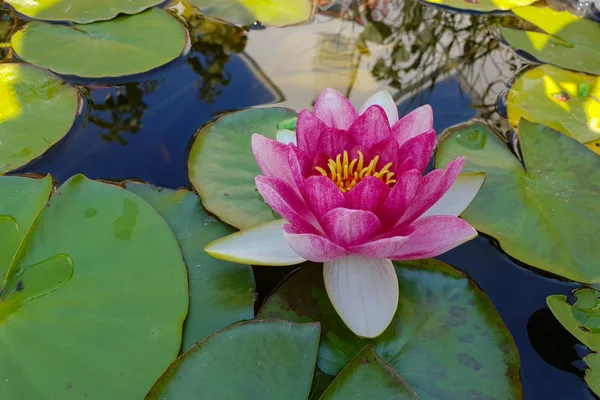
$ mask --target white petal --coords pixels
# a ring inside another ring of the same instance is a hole
[[[293,131],[285,129],[281,129],[277,131],[276,136],[276,140],[281,143],[285,144],[294,143],[292,144],[297,144],[296,137],[296,133]]]
[[[216,258],[238,263],[258,265],[277,266],[284,266],[297,264],[307,261],[291,249],[284,240],[282,227],[289,222],[281,218],[280,220],[270,222],[232,234],[212,242],[205,246],[204,250],[210,255]]]
[[[437,201],[434,205],[423,214],[422,217],[436,215],[446,215],[459,216],[465,210],[475,197],[485,181],[485,173],[464,174],[459,175],[454,183],[441,199]]]
[[[392,262],[387,259],[372,259],[355,256],[350,256],[330,262],[324,263],[324,280],[328,295],[337,312],[348,327],[357,335],[368,338],[374,338],[381,334],[388,326],[392,320],[398,305],[399,290],[397,277]]]
[[[392,97],[388,92],[384,90],[377,93],[368,99],[359,111],[359,115],[365,112],[369,107],[373,105],[377,105],[381,106],[384,110],[389,120],[390,126],[395,124],[399,119],[398,110],[396,105]]]

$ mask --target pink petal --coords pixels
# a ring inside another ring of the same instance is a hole
[[[392,190],[391,188],[380,180],[372,176],[367,176],[348,192],[345,194],[345,198],[352,209],[376,212],[386,199]]]
[[[336,208],[324,215],[322,219],[322,226],[329,239],[340,246],[349,246],[361,244],[371,239],[377,232],[381,228],[381,224],[374,213],[367,211],[344,208]]]
[[[407,140],[400,148],[399,152],[401,157],[405,157],[405,155],[410,155],[412,162],[405,161],[402,165],[403,171],[414,169],[421,171],[421,173],[425,170],[432,156],[436,141],[436,135],[435,131],[431,130],[427,132]]]
[[[408,260],[435,257],[448,251],[477,236],[477,231],[465,221],[457,217],[441,215],[419,218],[411,225],[415,230],[403,244],[399,250],[389,257],[399,260]]]
[[[354,138],[356,142],[368,148],[381,141],[390,137],[391,137],[391,131],[387,117],[384,110],[378,105],[374,105],[369,108],[353,122],[348,131]]]
[[[304,185],[306,193],[305,197],[310,208],[317,217],[319,219],[332,209],[346,206],[346,199],[344,195],[336,185],[330,178],[323,176],[312,176],[307,178]]]
[[[394,164],[390,167],[390,171],[396,173],[399,168],[398,162],[399,158],[399,148],[396,141],[392,138],[388,138],[381,141],[370,148],[368,153],[370,157],[368,158],[370,159],[376,156],[380,157],[378,164],[378,169],[380,169],[391,161]]]
[[[288,161],[288,153],[290,146],[281,143],[258,134],[252,134],[252,150],[258,165],[263,174],[268,177],[278,178],[293,185],[294,183]]]
[[[378,105],[382,107],[386,114],[390,126],[394,125],[399,119],[398,110],[394,100],[391,96],[387,91],[383,90],[375,94],[368,99],[359,111],[359,115],[364,113],[370,106],[374,105]]]
[[[392,128],[392,132],[400,146],[409,139],[433,129],[433,113],[430,105],[425,105],[416,109],[399,120]]]
[[[393,237],[380,239],[360,245],[348,247],[352,253],[368,258],[393,258],[392,256],[400,252],[402,248],[409,238],[408,236],[395,236]]]
[[[288,153],[288,160],[291,176],[299,190],[299,193],[304,196],[305,192],[304,186],[305,178],[313,174],[313,165],[312,160],[309,154],[294,146],[290,146]]]
[[[326,238],[319,235],[304,233],[290,225],[284,225],[283,230],[284,240],[295,253],[308,260],[315,262],[325,262],[330,261],[347,256],[350,254],[347,250],[333,243]]]
[[[314,216],[298,193],[287,183],[277,178],[270,178],[262,176],[257,176],[255,180],[258,191],[263,197],[266,203],[270,205],[274,210],[291,224],[304,232],[319,233],[318,224]]]
[[[297,140],[297,146],[302,150],[311,153],[316,151],[318,142],[321,132],[327,128],[327,125],[312,114],[307,110],[302,110],[299,114],[297,122],[296,132]]]
[[[413,200],[399,222],[399,224],[410,224],[436,203],[450,188],[455,181],[465,161],[465,157],[460,157],[447,165],[445,170],[438,169],[431,172],[422,179],[420,186]]]
[[[388,227],[394,227],[398,222],[413,200],[419,188],[422,179],[421,172],[417,170],[410,170],[397,177],[397,181],[391,192],[377,214],[384,225]]]
[[[343,151],[353,148],[356,144],[355,140],[347,131],[333,128],[329,128],[323,132],[319,138],[318,145],[318,151],[326,154],[329,158],[334,159],[339,154],[343,154]]]
[[[330,127],[340,129],[347,130],[358,116],[358,114],[353,106],[342,94],[335,90],[327,87],[319,96],[316,100],[314,107],[314,115]]]

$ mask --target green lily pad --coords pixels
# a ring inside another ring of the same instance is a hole
[[[254,316],[255,286],[253,273],[250,266],[227,262],[213,258],[204,252],[203,247],[212,241],[233,233],[233,229],[209,215],[204,211],[198,197],[193,193],[186,190],[168,190],[145,184],[128,182],[126,188],[146,200],[168,223],[178,239],[188,271],[190,292],[190,304],[188,317],[184,326],[182,350],[185,351],[214,332],[242,320],[251,320]]]
[[[520,119],[524,118],[533,122],[541,123],[586,144],[591,150],[600,154],[600,147],[594,146],[593,141],[600,139],[600,78],[596,76],[573,72],[545,64],[527,71],[517,79],[511,88],[508,95],[508,117],[511,125],[517,127]]]
[[[446,264],[433,260],[395,263],[400,287],[400,295],[397,313],[387,330],[376,339],[362,339],[353,334],[339,318],[328,298],[323,282],[321,265],[310,264],[300,269],[281,285],[275,293],[268,298],[257,318],[275,317],[300,322],[319,321],[323,327],[318,358],[319,370],[331,375],[337,375],[353,357],[369,344],[405,378],[422,400],[437,400],[479,398],[505,400],[522,398],[519,376],[520,361],[512,337],[489,300],[473,282]]]
[[[479,12],[487,12],[503,10],[510,10],[517,7],[527,6],[534,3],[537,0],[424,0],[428,3],[452,8],[462,10],[467,10]]]
[[[0,175],[24,165],[42,154],[67,134],[73,124],[79,109],[80,100],[77,90],[50,72],[25,64],[8,64],[0,64]]]
[[[18,56],[28,62],[64,75],[73,75],[90,78],[113,77],[142,73],[163,65],[179,57],[184,51],[189,41],[187,31],[173,16],[159,9],[153,9],[133,16],[122,16],[113,20],[85,25],[74,24],[73,26],[57,25],[40,22],[31,22],[12,36],[11,44]]]
[[[600,25],[590,20],[576,16],[566,11],[559,12],[546,7],[529,6],[513,9],[515,14],[538,27],[543,32],[522,30],[501,27],[500,31],[505,40],[513,47],[526,52],[543,62],[554,64],[564,68],[600,75],[600,48],[596,40],[600,35]]]
[[[319,324],[298,324],[277,320],[242,322],[211,335],[204,341],[194,346],[173,363],[151,389],[144,400],[155,400],[172,399],[182,400],[203,398],[207,399],[234,400],[276,399],[305,400],[308,396],[315,363],[319,337]]]
[[[588,385],[597,395],[600,395],[600,358],[597,352],[600,350],[600,302],[598,298],[598,292],[590,288],[584,288],[575,292],[576,302],[572,305],[568,303],[566,296],[562,295],[555,295],[547,297],[547,304],[554,315],[565,328],[574,336],[594,352],[582,358],[590,368],[586,370],[585,380]]]
[[[334,377],[326,374],[322,372],[316,367],[315,372],[313,377],[312,384],[309,396],[308,395],[308,400],[317,400],[321,398],[321,396],[329,386],[330,386],[334,379]]]
[[[251,149],[251,135],[257,133],[275,140],[278,124],[297,115],[294,111],[286,108],[262,108],[260,109],[248,109],[223,116],[203,127],[199,130],[190,152],[188,167],[190,181],[198,193],[205,208],[227,223],[240,229],[248,228],[275,219],[272,210],[261,198],[255,186],[255,177],[261,174]]]
[[[419,400],[419,397],[398,371],[379,356],[372,345],[368,345],[347,364],[323,395],[320,400],[382,399],[413,400]]]
[[[165,0],[104,0],[100,1],[94,0],[6,0],[16,11],[31,18],[39,20],[62,21],[66,20],[81,23],[88,23],[96,21],[112,19],[121,13],[126,14],[136,14],[141,12],[148,8],[161,4]]]
[[[313,9],[312,1],[308,0],[200,0],[190,0],[190,2],[201,10],[203,14],[223,20],[234,24],[245,25],[250,25],[257,21],[268,26],[282,26],[298,24],[306,21],[311,18]]]
[[[475,121],[451,128],[444,134],[436,153],[435,164],[437,168],[460,156],[467,156],[463,173],[486,172],[486,181],[476,198],[460,216],[466,220],[478,230],[497,239],[504,250],[513,257],[532,266],[575,281],[590,283],[600,282],[600,271],[597,267],[597,250],[596,239],[600,234],[600,203],[597,198],[600,191],[600,158],[577,141],[550,128],[521,119],[519,127],[519,140],[523,158],[523,165],[502,141],[485,124]]]
[[[66,400],[87,398],[110,399],[141,398],[156,379],[177,355],[180,347],[182,327],[188,305],[186,271],[176,239],[164,220],[141,198],[119,187],[92,181],[78,174],[61,186],[46,204],[53,184],[49,178],[41,180],[18,177],[0,177],[0,198],[10,200],[0,202],[0,233],[2,237],[0,248],[0,272],[4,272],[0,304],[0,399]]]

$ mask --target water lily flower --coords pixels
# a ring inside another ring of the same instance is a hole
[[[397,108],[391,96],[385,91],[374,94],[358,112],[342,94],[327,88],[317,99],[312,113],[304,109],[298,116],[296,132],[286,131],[278,132],[278,142],[255,133],[252,138],[252,149],[263,175],[256,177],[256,185],[263,198],[283,219],[238,232],[209,244],[205,249],[212,256],[230,261],[258,265],[294,265],[305,261],[322,262],[325,287],[333,305],[345,324],[357,335],[370,338],[380,335],[391,322],[398,304],[399,286],[392,260],[411,260],[437,256],[475,237],[477,231],[458,216],[474,198],[485,178],[484,174],[458,175],[465,161],[463,156],[448,164],[445,170],[437,169],[423,176],[434,149],[436,141],[431,107],[424,106],[399,119]]]

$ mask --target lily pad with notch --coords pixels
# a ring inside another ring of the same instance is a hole
[[[490,301],[472,281],[446,264],[431,259],[411,262],[395,262],[400,288],[400,297],[397,312],[389,327],[376,339],[363,339],[353,334],[340,319],[328,298],[322,276],[322,266],[309,263],[290,276],[266,301],[258,314],[257,318],[280,318],[297,322],[319,321],[323,327],[318,357],[319,370],[330,375],[337,375],[366,345],[372,345],[380,356],[400,373],[422,400],[441,400],[462,398],[511,399],[523,399],[519,377],[520,360],[513,339]]]
[[[0,398],[21,399],[141,398],[159,375],[179,353],[182,327],[188,309],[187,276],[177,241],[165,221],[142,199],[118,186],[91,181],[79,174],[67,181],[48,199],[53,189],[51,178],[38,179],[10,176],[0,176],[0,233],[3,239],[0,248],[0,271],[3,275],[0,311]]]
[[[508,254],[526,264],[571,280],[588,283],[600,283],[600,272],[597,267],[597,250],[596,240],[600,234],[600,203],[597,198],[600,191],[600,158],[578,141],[548,127],[521,119],[519,126],[519,140],[523,161],[519,160],[506,144],[482,122],[473,121],[450,128],[443,134],[435,156],[435,164],[438,168],[460,156],[466,157],[463,173],[486,172],[486,182],[474,200],[461,216],[479,231],[495,238]]]

